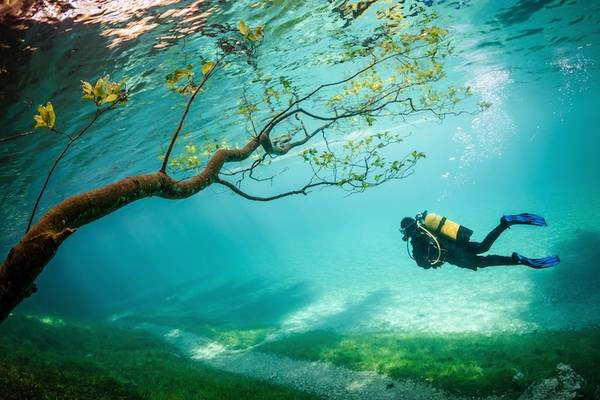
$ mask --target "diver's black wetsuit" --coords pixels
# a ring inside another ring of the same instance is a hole
[[[501,223],[489,233],[482,242],[472,242],[460,243],[436,236],[442,249],[442,255],[441,260],[434,264],[431,264],[437,256],[437,250],[428,235],[419,228],[413,234],[410,242],[413,248],[413,257],[419,266],[427,269],[433,267],[437,267],[441,265],[445,262],[464,268],[475,270],[485,267],[503,265],[517,265],[518,261],[509,256],[491,255],[483,256],[477,255],[487,252],[503,231],[509,226]]]

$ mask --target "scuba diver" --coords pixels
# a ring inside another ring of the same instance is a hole
[[[445,262],[464,268],[473,270],[493,266],[522,264],[532,268],[539,269],[551,267],[558,264],[560,260],[558,256],[553,256],[537,259],[528,258],[515,252],[511,256],[489,255],[482,256],[478,255],[488,251],[492,245],[507,228],[517,224],[523,224],[539,226],[547,226],[545,219],[539,215],[525,213],[516,215],[506,215],[500,218],[500,224],[490,232],[482,242],[473,242],[469,240],[474,231],[436,214],[425,211],[414,218],[406,217],[402,219],[400,229],[403,236],[402,240],[407,242],[407,251],[409,237],[413,250],[411,257],[423,269],[438,268]]]

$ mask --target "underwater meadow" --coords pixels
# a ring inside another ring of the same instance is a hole
[[[600,139],[597,118],[600,101],[600,2],[583,0],[370,0],[134,0],[3,2],[0,9],[0,252],[5,258],[0,270],[0,400],[45,399],[423,399],[600,399]],[[505,214],[534,213],[544,217],[548,226],[516,225],[506,229],[487,254],[561,257],[558,265],[540,270],[521,265],[495,266],[475,271],[446,263],[439,268],[421,269],[399,231],[401,219],[432,211],[474,231],[472,240],[481,241]]]

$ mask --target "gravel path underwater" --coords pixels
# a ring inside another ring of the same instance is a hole
[[[467,398],[453,395],[423,383],[419,383],[409,380],[395,380],[383,375],[370,371],[356,371],[322,362],[314,362],[299,360],[252,350],[229,350],[218,342],[178,329],[150,324],[140,324],[138,328],[161,337],[195,359],[221,370],[267,381],[273,384],[284,386],[332,400],[357,400],[361,399],[378,400],[391,400],[395,399],[412,400],[458,400]],[[577,390],[581,387],[582,379],[569,366],[561,364],[557,367],[558,376],[543,380],[533,385],[524,392],[519,400],[568,399],[576,398]],[[486,400],[501,399],[495,396],[486,398]]]

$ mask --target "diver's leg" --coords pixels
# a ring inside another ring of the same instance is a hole
[[[507,265],[516,265],[520,263],[516,257],[494,255],[480,256],[463,250],[459,250],[451,254],[445,261],[458,267],[470,269],[475,271],[479,268],[483,268],[492,266]]]
[[[485,256],[476,256],[477,262],[477,268],[483,268],[493,266],[503,266],[518,265],[519,261],[514,257],[509,256],[491,255]]]
[[[480,254],[488,251],[492,245],[504,231],[508,228],[508,224],[501,223],[491,231],[487,235],[482,242],[469,242],[465,244],[467,250],[475,254]]]

